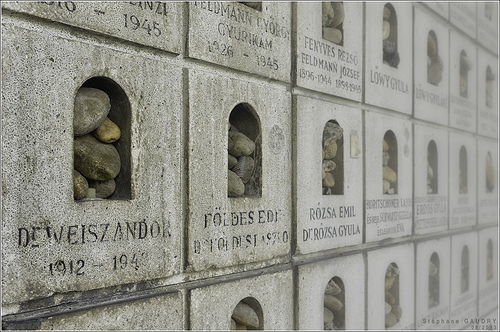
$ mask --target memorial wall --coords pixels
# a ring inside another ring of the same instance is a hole
[[[106,330],[210,330],[263,329],[267,330],[498,329],[498,2],[235,2],[203,1],[181,2],[133,1],[111,2],[47,1],[28,2],[2,1],[1,211],[2,227],[2,329]]]

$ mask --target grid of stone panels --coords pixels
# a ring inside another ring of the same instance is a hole
[[[487,328],[498,328],[498,273],[498,53],[498,3],[462,3],[234,2],[66,2],[2,2],[2,328],[13,329],[440,329],[476,327],[475,317]],[[94,109],[83,121],[79,116],[81,109]],[[81,120],[93,127],[81,131]]]

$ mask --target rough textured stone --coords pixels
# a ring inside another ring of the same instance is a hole
[[[78,171],[74,170],[73,171],[74,191],[74,198],[75,200],[79,200],[85,198],[87,194],[88,188],[88,183],[84,176],[81,175]]]
[[[119,127],[107,117],[106,118],[99,127],[96,128],[94,132],[94,136],[99,140],[102,142],[107,143],[112,143],[118,140],[121,136],[121,132]]]
[[[88,188],[87,195],[86,194],[85,198],[96,198],[96,192],[95,188]]]
[[[336,156],[338,148],[338,146],[335,139],[334,138],[330,138],[330,139],[325,140],[323,148],[324,149],[325,157],[323,158],[328,159],[332,159]]]
[[[329,172],[333,171],[336,167],[336,165],[334,161],[332,160],[327,160],[327,159],[322,161],[322,168],[324,172]]]
[[[339,29],[326,27],[323,27],[322,30],[322,35],[323,39],[325,39],[334,43],[338,44],[342,41],[342,37],[343,37],[342,33]]]
[[[383,152],[383,166],[388,166],[390,158],[390,156],[388,152]]]
[[[394,305],[392,307],[391,313],[397,318],[395,319],[400,319],[402,315],[402,310],[400,306]]]
[[[334,18],[335,14],[330,2],[322,2],[322,26],[325,27],[329,27],[332,25]]]
[[[111,180],[103,181],[96,181],[90,180],[89,183],[89,187],[95,189],[96,193],[95,192],[95,197],[100,198],[106,198],[112,195],[116,188],[116,183],[114,179],[109,179]]]
[[[389,181],[387,182],[392,183],[396,182],[397,178],[397,176],[395,172],[388,166],[384,166],[383,169],[383,179]]]
[[[339,26],[339,25],[343,23],[345,15],[343,3],[341,2],[331,2],[330,4],[333,9],[334,13],[334,16],[331,27],[335,28]]]
[[[239,160],[235,157],[229,154],[228,155],[228,168],[230,169],[236,165],[238,161]]]
[[[324,324],[327,324],[333,322],[334,318],[334,315],[329,309],[325,308],[324,309]]]
[[[335,297],[330,295],[324,295],[324,307],[328,308],[330,311],[335,312],[340,311],[338,310],[342,309],[343,305],[341,301]]]
[[[242,324],[249,327],[258,328],[259,326],[259,320],[257,315],[253,309],[248,305],[244,303],[240,302],[235,308],[233,312],[232,317],[237,323]]]
[[[328,283],[325,290],[325,294],[334,296],[340,294],[342,291],[341,287],[332,279],[328,282]]]
[[[394,326],[397,322],[397,318],[396,317],[393,313],[390,313],[385,316],[385,325],[386,327],[390,327]]]
[[[237,197],[243,195],[245,191],[245,187],[240,177],[235,173],[230,170],[228,170],[228,196],[231,197]]]
[[[111,108],[110,99],[106,93],[98,89],[82,87],[77,92],[74,103],[74,116],[73,123],[75,136],[79,136],[87,134],[96,129],[106,118]]]
[[[322,183],[323,187],[325,187],[330,188],[335,186],[335,180],[332,174],[330,173],[325,173],[325,177],[322,179]]]
[[[237,157],[244,155],[250,155],[255,149],[255,143],[243,134],[235,131],[228,131],[228,153],[234,156]]]
[[[236,330],[237,323],[233,320],[235,319],[231,319],[230,324],[230,330]]]
[[[386,277],[393,277],[398,276],[400,272],[398,268],[392,264],[387,268],[386,273]]]
[[[84,136],[76,137],[74,141],[74,167],[77,170],[88,179],[103,181],[112,179],[116,177],[120,171],[121,166],[119,153],[114,146],[110,144],[106,144],[99,141],[90,134]]]
[[[250,179],[253,173],[254,167],[254,160],[249,156],[242,156],[238,158],[238,162],[237,163],[231,170],[239,176],[244,184],[248,182]]]

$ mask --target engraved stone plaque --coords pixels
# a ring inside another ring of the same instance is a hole
[[[494,54],[498,54],[498,2],[477,2],[477,40],[490,51],[494,53]]]
[[[302,253],[307,253],[361,243],[363,226],[363,205],[361,193],[363,189],[362,166],[363,160],[362,149],[362,115],[360,110],[336,104],[300,96],[297,96],[297,120],[299,124],[296,142],[297,146],[297,250]],[[324,138],[329,124],[335,124],[341,133],[342,138],[336,140],[337,151],[335,157],[325,156],[327,142]],[[332,188],[325,187],[324,182],[331,173],[334,184]],[[358,158],[353,158],[350,153],[351,149],[357,151]],[[351,136],[359,137],[358,141],[351,140]]]
[[[254,82],[240,76],[224,77],[216,73],[198,70],[190,72],[189,79],[190,116],[189,123],[189,185],[188,268],[198,271],[211,267],[242,266],[246,263],[278,259],[290,251],[291,205],[291,125],[290,98],[284,86]],[[247,142],[251,149],[243,152],[229,150],[231,145],[240,146],[239,137],[242,142]],[[239,172],[242,158],[245,162],[243,168],[247,167],[250,159],[250,177],[248,181]],[[230,164],[231,156],[239,161],[235,166]],[[236,195],[240,187],[242,191]]]
[[[2,1],[2,7],[14,11],[32,15],[105,34],[175,53],[181,53],[183,49],[182,27],[184,20],[181,2],[158,1],[48,1]]]
[[[450,22],[453,24],[459,29],[467,34],[472,38],[476,38],[476,2],[449,2]]]
[[[363,4],[347,2],[333,2],[335,8],[332,7],[331,2],[297,2],[297,9],[297,85],[306,88],[346,98],[361,102],[362,90],[362,34]],[[342,19],[335,22],[336,18],[331,22],[322,22],[322,17],[329,14]],[[337,32],[338,36],[329,36],[329,34]]]
[[[247,72],[290,83],[291,53],[291,3],[281,2],[262,2],[260,6],[250,6],[240,2],[194,1],[189,3],[189,25],[188,52],[189,57],[195,58]]]
[[[412,185],[412,125],[408,120],[366,111],[364,120],[365,126],[365,159],[366,163],[365,174],[365,185],[366,199],[365,203],[366,219],[366,242],[410,235],[412,231],[413,216],[412,211],[413,204]]]
[[[162,62],[112,49],[100,44],[92,45],[58,33],[50,28],[15,22],[3,16],[2,33],[2,58],[3,84],[10,89],[2,89],[2,266],[3,304],[10,304],[44,297],[54,293],[86,290],[170,276],[180,271],[181,187],[180,100],[173,97],[181,94],[182,72]],[[73,165],[74,154],[73,115],[76,93],[89,78],[102,79],[102,89],[117,85],[126,98],[116,105],[111,93],[112,107],[118,106],[117,114],[131,126],[130,161],[121,164],[121,171],[130,168],[132,189],[131,198],[74,200]],[[129,107],[134,116],[128,117],[122,111]]]
[[[449,103],[449,29],[431,16],[415,7],[414,52],[414,117],[430,121],[444,125],[448,125]]]
[[[414,142],[415,146],[414,157],[414,228],[416,234],[426,234],[448,229],[448,159],[449,155],[448,150],[448,132],[425,126],[414,124]]]

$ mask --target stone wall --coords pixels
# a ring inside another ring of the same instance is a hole
[[[2,329],[126,330],[217,329],[498,329],[498,6],[496,2],[451,3],[313,2],[76,2],[2,2],[2,124],[1,128],[2,206]]]

